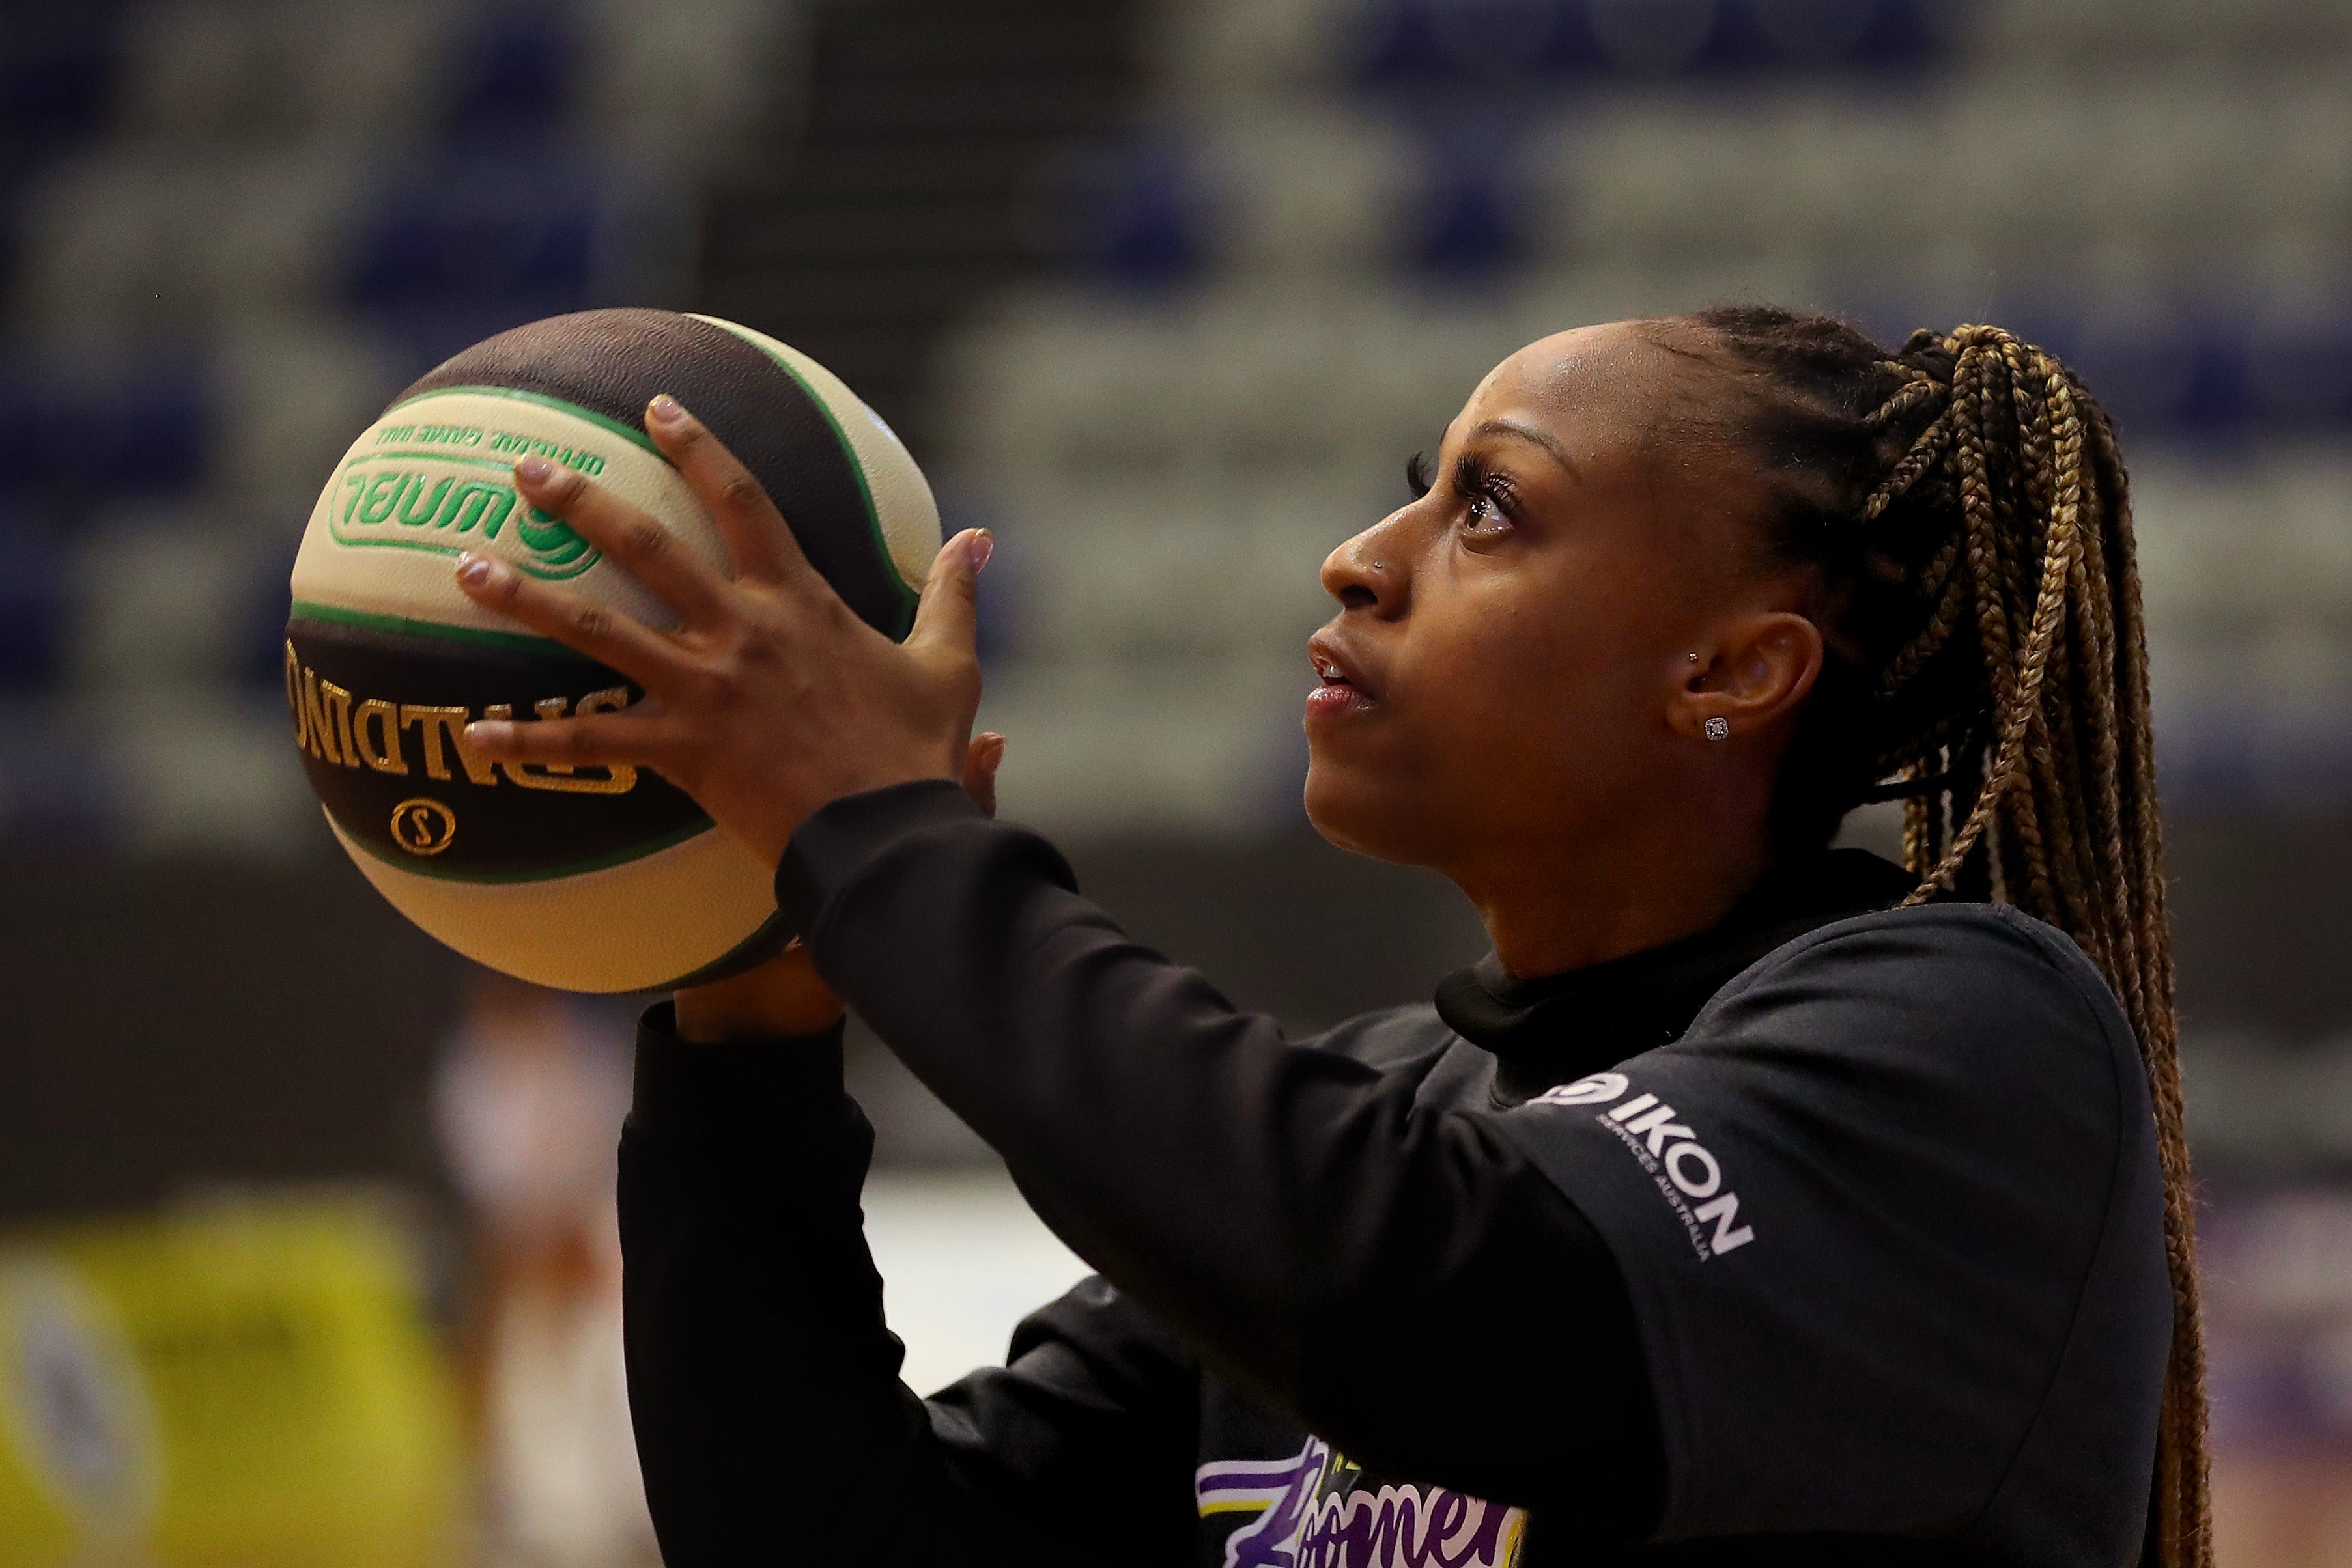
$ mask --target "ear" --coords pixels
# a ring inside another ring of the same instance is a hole
[[[1685,682],[1670,701],[1668,722],[1676,732],[1696,740],[1736,740],[1767,732],[1795,712],[1811,688],[1822,667],[1825,653],[1822,632],[1811,619],[1790,612],[1774,611],[1751,614],[1717,629],[1712,643],[1697,648],[1696,661],[1685,656]],[[1723,721],[1711,734],[1709,720]]]

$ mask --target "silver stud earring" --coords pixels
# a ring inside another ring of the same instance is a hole
[[[1704,732],[1706,738],[1712,741],[1720,741],[1727,738],[1730,733],[1727,720],[1720,716],[1708,717],[1705,722]]]

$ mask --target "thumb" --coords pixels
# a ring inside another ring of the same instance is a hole
[[[968,795],[985,815],[993,818],[996,814],[996,775],[1003,758],[1007,743],[1003,736],[990,731],[973,737],[969,747],[961,785]]]
[[[976,578],[993,552],[994,538],[985,529],[966,529],[949,540],[939,551],[930,569],[906,646],[930,654],[945,654],[968,659],[972,657],[976,630]]]

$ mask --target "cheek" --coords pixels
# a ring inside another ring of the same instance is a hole
[[[1412,653],[1411,719],[1423,776],[1454,810],[1496,826],[1579,818],[1596,802],[1641,785],[1659,709],[1656,643],[1669,629],[1660,624],[1654,600],[1625,586],[1606,592],[1594,573],[1539,593],[1513,594],[1451,607],[1460,612],[1415,629],[1428,635]]]
[[[1433,722],[1450,731],[1485,733],[1498,741],[1580,727],[1594,698],[1616,684],[1611,677],[1623,653],[1609,628],[1590,616],[1562,614],[1557,606],[1507,603],[1484,607],[1435,627],[1411,670],[1412,695]]]
[[[1580,573],[1488,578],[1425,571],[1417,580],[1414,611],[1388,666],[1387,712],[1377,722],[1320,739],[1312,749],[1307,791],[1308,814],[1334,841],[1394,859],[1441,860],[1461,836],[1521,838],[1584,818],[1598,802],[1640,787],[1646,737],[1657,717],[1656,643],[1671,631],[1660,623],[1654,596],[1589,564]]]

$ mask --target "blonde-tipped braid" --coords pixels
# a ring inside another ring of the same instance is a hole
[[[1822,571],[1833,659],[1792,749],[1778,818],[1797,837],[1823,837],[1846,810],[1868,799],[1904,800],[1906,862],[1921,880],[1911,902],[1957,894],[2008,902],[2068,933],[2107,977],[2137,1037],[2152,1090],[2175,1319],[2147,1542],[2154,1568],[2210,1568],[2206,1406],[2189,1157],[2183,1123],[2144,632],[2126,478],[2111,425],[2084,385],[2053,356],[1992,326],[1916,333],[1892,356],[1842,322],[1758,308],[1729,308],[1687,318],[1714,335],[1746,401],[1747,437],[1768,470],[1767,551],[1779,564],[1806,560]]]

